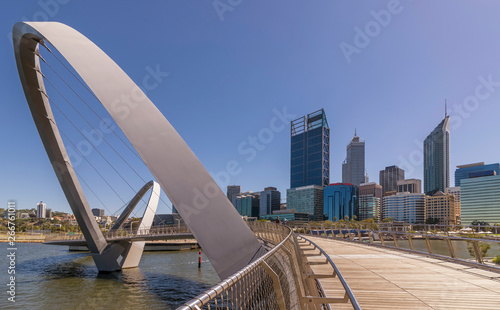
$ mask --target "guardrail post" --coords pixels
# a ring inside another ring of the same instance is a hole
[[[369,240],[370,244],[373,244],[373,235],[372,237],[373,232],[371,231],[368,232]]]
[[[430,242],[429,237],[426,236],[425,238],[427,247],[428,248],[428,252],[429,254],[433,254],[433,252]]]
[[[399,248],[397,238],[395,233],[391,234],[393,235],[394,244],[396,248]]]
[[[413,252],[415,250],[414,247],[411,235],[408,235],[408,240],[410,247],[410,248]]]
[[[451,239],[447,238],[446,239],[447,242],[450,255],[452,258],[456,258],[455,252],[453,247]]]
[[[475,254],[476,261],[481,264],[484,264],[480,249],[479,248],[479,242],[477,241],[473,241],[473,247]]]

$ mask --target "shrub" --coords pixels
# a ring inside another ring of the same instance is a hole
[[[496,264],[499,264],[500,266],[500,255],[498,255],[494,258],[493,259],[492,261]]]

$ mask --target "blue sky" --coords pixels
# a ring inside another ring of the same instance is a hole
[[[345,149],[356,128],[359,136],[366,140],[366,167],[371,181],[378,181],[378,172],[386,166],[397,164],[407,171],[407,177],[422,178],[421,147],[426,136],[443,119],[445,98],[452,118],[451,141],[451,166],[453,172],[456,165],[482,161],[488,163],[499,162],[500,146],[498,142],[500,106],[500,35],[499,2],[495,1],[299,1],[232,1],[238,5],[228,7],[227,1],[220,0],[218,12],[212,1],[80,1],[70,0],[14,1],[4,2],[4,15],[0,23],[0,56],[2,60],[1,79],[4,115],[1,125],[3,150],[0,154],[0,199],[5,205],[9,199],[16,199],[19,208],[32,208],[41,200],[54,210],[70,211],[44,150],[27,106],[17,72],[10,37],[12,27],[16,21],[37,19],[63,22],[83,33],[115,60],[138,85],[155,69],[168,73],[148,95],[191,147],[207,169],[215,175],[222,175],[228,163],[237,163],[242,170],[228,181],[241,185],[243,190],[259,191],[268,186],[275,186],[285,194],[289,184],[289,124],[283,127],[276,119],[276,110],[298,117],[324,107],[331,130],[331,182],[341,181],[341,164],[345,157]],[[81,174],[101,191],[102,199],[112,212],[124,204],[113,196],[83,164]],[[251,156],[248,137],[259,137],[264,138]],[[133,192],[116,182],[126,200],[133,196]],[[131,185],[138,190],[142,184],[130,174]],[[95,199],[88,197],[92,207],[101,207]],[[127,158],[133,163],[134,157],[128,153]],[[137,167],[146,177],[148,172]],[[169,212],[165,206],[160,212]]]

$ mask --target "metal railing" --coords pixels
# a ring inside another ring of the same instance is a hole
[[[152,227],[149,229],[136,229],[132,230],[128,229],[121,229],[109,231],[103,231],[107,240],[126,239],[143,237],[154,236],[186,235],[192,233],[186,225],[161,225],[159,226]],[[80,233],[71,235],[69,234],[64,234],[60,234],[52,235],[48,235],[44,241],[85,241],[84,235]]]
[[[329,309],[328,303],[346,303],[350,301],[354,309],[360,309],[350,289],[341,276],[335,266],[331,274],[325,275],[314,274],[310,266],[312,263],[306,259],[310,256],[326,255],[314,244],[314,249],[319,249],[320,253],[305,253],[300,244],[308,241],[299,242],[297,237],[289,227],[270,223],[252,222],[248,224],[254,233],[269,250],[267,253],[239,271],[183,305],[177,310],[222,309]],[[339,277],[346,291],[343,298],[328,298],[324,293],[319,284],[318,279],[327,277],[332,278]],[[327,259],[329,263],[334,266],[332,261]]]
[[[500,265],[493,263],[491,259],[500,254],[500,240],[471,237],[464,237],[449,235],[439,235],[431,233],[415,233],[395,231],[390,231],[363,229],[339,228],[330,228],[306,226],[294,227],[294,230],[307,234],[353,242],[358,242],[371,245],[392,248],[446,259],[469,264],[497,271],[500,271]],[[488,252],[493,255],[487,256]]]
[[[361,309],[361,308],[349,286],[339,270],[326,252],[309,239],[303,236],[298,237],[304,240],[311,245],[316,249],[326,258],[326,262],[331,266],[333,270],[334,277],[337,276],[343,287],[345,291],[345,295],[342,299],[342,302],[347,302],[349,301],[352,305],[354,309]],[[324,264],[325,262],[309,262],[309,265],[314,264]],[[313,275],[317,277],[320,275]],[[328,278],[327,276],[322,278]]]

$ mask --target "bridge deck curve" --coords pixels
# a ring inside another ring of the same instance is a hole
[[[500,309],[500,273],[475,268],[434,258],[387,249],[354,243],[317,237],[307,236],[310,240],[314,242],[326,252],[337,266],[351,288],[358,301],[363,309]],[[336,279],[321,279],[320,281],[328,297],[343,297],[344,291]],[[326,265],[312,265],[314,272],[323,274],[330,271]],[[336,304],[336,309],[352,309],[349,304]],[[309,261],[314,261],[314,257],[308,257]]]

